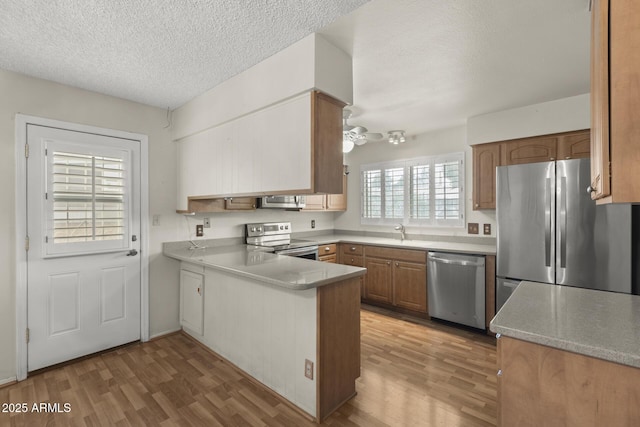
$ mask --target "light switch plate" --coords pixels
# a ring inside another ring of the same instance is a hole
[[[203,222],[204,228],[209,228],[211,227],[210,222],[210,218],[206,217],[204,219],[203,217]]]
[[[479,234],[479,224],[477,223],[468,223],[468,234]]]
[[[202,237],[204,235],[203,226],[202,224],[197,224],[196,227],[196,236],[198,237]]]

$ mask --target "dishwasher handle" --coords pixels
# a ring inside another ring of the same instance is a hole
[[[483,262],[479,263],[468,261],[459,260],[455,260],[444,258],[437,257],[435,256],[429,255],[428,258],[429,261],[432,261],[445,264],[465,266],[473,266],[478,267],[485,266]]]

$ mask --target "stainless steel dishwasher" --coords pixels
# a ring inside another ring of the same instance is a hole
[[[430,316],[441,319],[485,330],[485,256],[456,254],[437,252],[429,252],[427,260],[428,294],[428,307]]]

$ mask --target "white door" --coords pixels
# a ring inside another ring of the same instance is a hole
[[[141,304],[140,299],[141,278],[140,235],[140,141],[119,138],[29,124],[26,129],[29,152],[27,163],[27,231],[29,236],[27,292],[29,340],[28,345],[28,371],[34,370],[140,339]]]

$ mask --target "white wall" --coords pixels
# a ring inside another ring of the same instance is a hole
[[[495,217],[495,211],[472,211],[472,155],[471,148],[467,143],[466,126],[459,126],[451,128],[423,134],[411,138],[403,145],[393,146],[383,141],[370,143],[356,148],[345,156],[346,162],[349,166],[348,187],[349,204],[347,212],[335,214],[335,229],[341,229],[388,232],[393,232],[393,227],[389,226],[360,225],[360,180],[359,175],[360,165],[364,164],[457,152],[465,152],[465,223],[472,222],[480,223],[480,231],[483,224],[491,224],[492,230],[491,236],[477,235],[481,237],[495,237],[496,226]],[[469,236],[466,227],[410,227],[406,228],[408,234],[429,235]]]
[[[136,103],[10,72],[0,69],[0,165],[0,182],[3,207],[0,211],[0,383],[13,378],[16,374],[15,345],[15,319],[16,243],[14,234],[15,214],[15,114],[18,113],[144,134],[149,136],[149,150],[150,214],[160,215],[160,225],[150,228],[150,335],[155,335],[178,328],[178,263],[161,255],[163,241],[176,240],[179,221],[184,221],[175,212],[176,179],[175,148],[166,129],[166,111]]]
[[[477,116],[468,118],[467,123],[468,143],[472,145],[482,143],[507,140],[590,128],[590,93],[532,105]]]
[[[212,239],[244,237],[243,225],[247,223],[260,222],[278,222],[287,221],[291,222],[294,233],[311,231],[311,220],[315,220],[316,226],[314,231],[327,230],[331,231],[334,227],[334,212],[304,212],[286,211],[278,209],[258,209],[253,211],[241,212],[209,213],[200,213],[193,216],[183,216],[178,225],[178,231],[177,240],[181,241],[189,239]],[[194,237],[196,224],[201,224],[204,217],[210,218],[211,228],[204,228],[204,237],[198,238]]]

